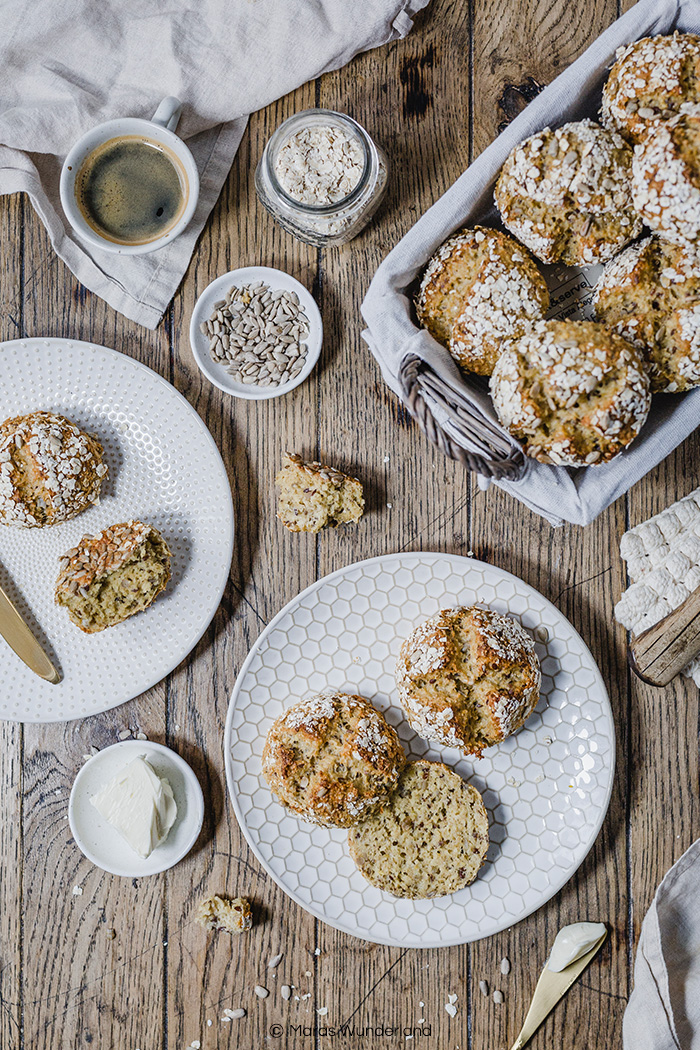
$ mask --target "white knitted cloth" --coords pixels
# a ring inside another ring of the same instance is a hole
[[[687,496],[658,514],[625,533],[620,540],[620,553],[626,564],[632,584],[623,594],[615,609],[615,616],[622,625],[636,635],[652,626],[679,606],[700,584],[700,487]],[[700,686],[700,658],[696,658],[682,672]]]

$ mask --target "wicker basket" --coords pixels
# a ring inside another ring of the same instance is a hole
[[[469,469],[492,480],[518,480],[525,472],[525,457],[521,449],[515,445],[505,431],[483,415],[473,403],[465,397],[462,391],[451,385],[435,373],[428,363],[416,355],[410,354],[403,359],[399,369],[399,380],[406,407],[425,435],[447,456],[462,463]],[[439,405],[450,422],[451,427],[474,451],[457,442],[437,421],[424,394],[428,396],[433,403]]]
[[[641,0],[594,42],[585,53],[540,94],[513,121],[409,231],[381,263],[361,307],[368,329],[362,334],[381,367],[385,381],[401,399],[428,439],[447,455],[483,477],[496,482],[553,522],[587,523],[666,456],[696,428],[700,419],[700,389],[681,395],[655,395],[646,425],[630,448],[606,464],[572,469],[539,463],[526,457],[517,443],[500,425],[482,377],[460,373],[447,350],[417,325],[412,296],[432,254],[460,226],[499,226],[499,217],[493,205],[493,189],[498,174],[512,147],[543,128],[598,115],[602,88],[618,47],[646,35],[683,31],[700,33],[700,0]],[[591,318],[592,287],[597,279],[596,270],[545,266],[541,268],[549,287],[551,303],[548,317]]]

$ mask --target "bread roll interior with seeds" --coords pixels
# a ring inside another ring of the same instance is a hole
[[[413,729],[424,739],[438,741],[443,747],[456,747],[468,754],[481,755],[482,749],[498,743],[521,728],[538,703],[541,676],[539,663],[532,638],[519,623],[510,617],[486,608],[471,606],[444,610],[416,626],[402,645],[396,667],[396,678],[400,702]]]
[[[21,528],[39,528],[64,522],[99,502],[100,487],[108,472],[107,465],[103,463],[103,447],[97,439],[83,431],[66,417],[45,411],[38,411],[5,420],[0,426],[0,523]]]
[[[300,455],[287,453],[284,458],[284,465],[276,476],[275,483],[279,490],[277,517],[289,531],[318,533],[323,528],[358,522],[364,511],[364,500],[362,484],[357,479],[323,463],[304,461]]]
[[[388,805],[350,831],[348,841],[350,853],[363,876],[374,886],[397,897],[413,899],[433,898],[453,893],[473,882],[485,859],[489,844],[487,813],[480,793],[441,762],[417,761],[406,765]]]
[[[130,521],[113,525],[95,536],[86,536],[60,559],[61,567],[55,590],[55,603],[67,609],[72,622],[86,633],[94,633],[118,624],[147,608],[165,588],[170,577],[170,551],[160,532],[154,526],[138,521]]]

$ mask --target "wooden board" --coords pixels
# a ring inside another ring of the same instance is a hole
[[[237,542],[231,574],[218,615],[190,657],[159,686],[119,709],[81,722],[46,726],[0,725],[2,808],[0,822],[0,1044],[1,1049],[97,1047],[119,1050],[179,1050],[198,1040],[202,1047],[378,1048],[399,1045],[447,1050],[511,1046],[553,935],[561,924],[583,918],[607,921],[612,934],[601,955],[532,1041],[535,1049],[587,1047],[592,1030],[598,1050],[619,1047],[634,948],[644,913],[663,873],[698,834],[698,691],[686,682],[661,693],[629,679],[623,631],[612,622],[612,606],[626,585],[616,545],[622,532],[692,489],[700,446],[696,435],[589,527],[554,529],[496,488],[482,494],[465,471],[432,450],[385,387],[361,336],[360,302],[380,258],[537,90],[566,66],[619,14],[615,0],[578,4],[557,1],[433,0],[409,36],[311,84],[252,118],[229,177],[173,305],[155,333],[131,324],[81,287],[57,258],[28,202],[15,196],[0,200],[2,336],[63,335],[106,343],[143,361],[174,383],[202,415],[224,457],[235,498]],[[278,609],[317,577],[358,559],[400,549],[469,552],[517,574],[546,594],[572,621],[594,651],[611,694],[617,730],[617,770],[611,807],[597,843],[575,878],[548,904],[514,928],[469,947],[405,951],[363,943],[321,925],[286,898],[260,869],[239,833],[226,792],[221,744],[229,694],[248,648]],[[73,844],[66,820],[68,792],[85,753],[113,742],[126,727],[175,747],[195,768],[206,794],[206,824],[193,853],[171,873],[132,882],[94,870]],[[326,336],[320,365],[307,383],[281,401],[253,403],[230,400],[200,378],[188,346],[187,327],[195,298],[212,278],[233,267],[253,263],[281,266],[312,289],[321,306]],[[348,246],[320,251],[302,245],[276,226],[256,201],[252,173],[268,135],[286,115],[314,104],[344,110],[360,120],[387,150],[393,171],[387,199],[370,228]],[[273,477],[285,448],[321,457],[360,474],[368,485],[368,514],[356,529],[310,537],[286,534],[274,517]],[[239,939],[209,936],[191,921],[202,893],[248,894],[255,902],[256,926]],[[504,993],[503,1006],[480,994],[481,980]],[[245,1007],[244,1021],[222,1022],[223,1009]],[[454,1019],[443,1008],[450,994],[458,995]],[[350,1027],[341,1039],[323,1033],[345,1023]],[[296,986],[289,1004],[279,994],[283,983]],[[265,1001],[253,995],[256,983],[271,990]],[[281,951],[284,959],[274,972],[266,962]],[[499,972],[504,956],[513,964],[509,975]],[[363,1029],[401,1029],[390,1037]]]

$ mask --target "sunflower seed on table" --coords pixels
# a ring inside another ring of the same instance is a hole
[[[309,323],[296,293],[281,289],[272,289],[262,281],[239,287],[233,286],[224,299],[215,303],[209,320],[200,324],[200,331],[209,338],[209,356],[238,381],[248,385],[275,386],[283,385],[300,374],[306,359]]]

